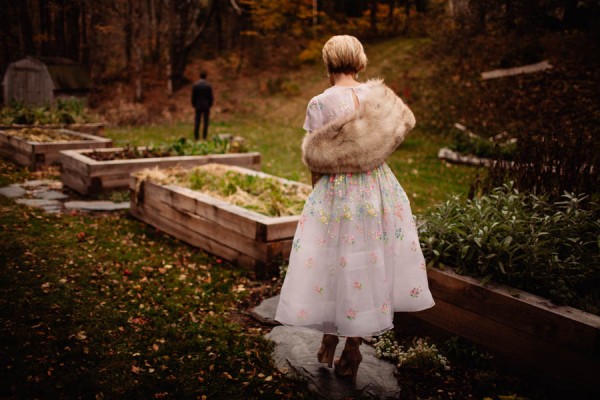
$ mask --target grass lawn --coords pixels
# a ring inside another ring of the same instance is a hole
[[[241,314],[255,295],[270,295],[271,286],[253,281],[223,261],[175,240],[123,213],[104,215],[47,215],[40,211],[16,205],[12,200],[0,196],[0,263],[3,267],[0,273],[0,333],[2,353],[0,360],[0,398],[146,398],[257,398],[310,398],[305,385],[282,376],[274,369],[270,356],[270,345],[262,336],[266,331]]]

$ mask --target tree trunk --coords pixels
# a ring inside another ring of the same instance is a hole
[[[19,38],[21,53],[24,55],[31,54],[32,50],[35,50],[36,55],[38,52],[34,46],[33,33],[31,23],[30,15],[28,9],[30,8],[28,0],[22,0],[18,2],[19,21],[20,33]]]
[[[126,61],[126,71],[130,72],[132,60],[133,37],[133,14],[132,10],[133,6],[131,2],[135,0],[126,0],[126,8],[124,26],[124,41]]]
[[[141,24],[143,20],[143,11],[139,2],[136,2],[132,10],[132,15],[134,18],[132,21],[132,39],[133,61],[133,70],[132,70],[134,78],[135,94],[135,101],[140,103],[143,99],[143,58],[141,42]]]
[[[377,27],[377,12],[378,0],[371,0],[370,9],[370,13],[371,31],[373,35],[377,35],[378,30]]]

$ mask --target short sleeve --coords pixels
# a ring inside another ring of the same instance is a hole
[[[307,107],[306,118],[304,124],[303,129],[307,131],[313,131],[317,129],[323,125],[322,120],[321,107],[316,96],[310,100],[310,101]]]

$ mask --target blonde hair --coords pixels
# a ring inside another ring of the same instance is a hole
[[[367,58],[362,45],[359,40],[355,37],[347,35],[338,35],[330,38],[325,44],[322,51],[323,60],[329,73],[355,73],[365,68],[367,63]]]

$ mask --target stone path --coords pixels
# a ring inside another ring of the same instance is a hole
[[[17,203],[33,207],[40,208],[49,213],[57,213],[72,209],[90,211],[112,211],[125,209],[129,209],[129,202],[95,201],[69,201],[69,196],[62,192],[63,186],[62,182],[53,180],[32,180],[17,184],[12,184],[8,186],[0,188],[0,195],[14,199]]]
[[[359,367],[356,386],[348,379],[341,379],[336,377],[333,369],[328,368],[326,364],[317,363],[316,354],[319,349],[322,335],[313,331],[295,329],[284,326],[275,326],[266,337],[275,343],[274,358],[277,368],[283,373],[290,373],[298,375],[308,381],[309,388],[322,398],[333,399],[344,399],[360,394],[377,398],[397,398],[401,395],[395,375],[397,369],[394,365],[376,357],[374,349],[370,345],[362,344],[361,349],[363,360]],[[279,295],[265,300],[258,306],[250,311],[252,315],[263,323],[277,324],[274,319]],[[336,350],[336,358],[340,357],[343,347],[343,338]]]

